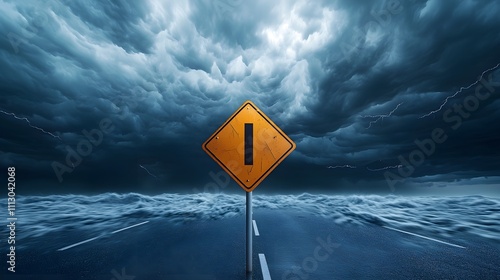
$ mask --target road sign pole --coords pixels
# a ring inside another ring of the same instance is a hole
[[[247,272],[252,272],[252,192],[246,192],[246,262]]]

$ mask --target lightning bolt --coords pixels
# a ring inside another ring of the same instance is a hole
[[[473,86],[477,84],[482,80],[484,75],[488,72],[497,69],[500,65],[500,63],[497,64],[497,65],[482,72],[482,73],[478,79],[473,83],[466,87],[462,87],[452,95],[448,96],[440,106],[439,108],[428,113],[418,118],[421,119],[427,117],[440,111],[445,105],[448,101],[449,99],[453,98],[464,90],[468,90],[469,89]]]
[[[143,166],[139,164],[139,166],[143,169],[150,175],[155,178],[157,178],[157,176],[156,176],[149,171],[148,169]]]
[[[367,167],[367,170],[372,171],[374,172],[379,171],[390,169],[400,168],[403,167],[400,163],[399,165],[391,166],[386,166],[381,168],[373,169]]]
[[[353,169],[358,167],[355,166],[353,166],[348,164],[347,164],[345,165],[330,166],[326,167],[330,169],[343,168],[349,168]]]
[[[360,117],[365,118],[376,118],[375,120],[371,121],[370,120],[369,126],[365,129],[369,129],[372,125],[376,123],[380,120],[391,116],[404,102],[401,102],[391,111],[387,114],[377,115],[364,115]]]
[[[24,117],[18,117],[16,114],[0,110],[0,112],[7,115],[12,116],[16,119],[21,120],[23,120],[27,122],[29,126],[44,133],[49,135],[62,141],[62,140],[59,136],[47,131],[42,128],[32,125],[32,124],[28,118]]]

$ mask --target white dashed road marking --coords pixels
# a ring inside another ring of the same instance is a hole
[[[117,230],[112,232],[112,234],[122,231],[138,226],[149,222],[150,221],[144,221],[146,222],[142,222],[138,224],[137,224],[127,227]]]
[[[257,225],[255,220],[253,220],[253,225],[255,236],[259,236],[259,233]]]
[[[58,249],[58,251],[63,251],[77,246],[94,240],[100,237],[95,237],[90,239],[89,239],[70,245],[63,248]]]
[[[398,229],[386,226],[382,226],[385,228],[396,231],[411,235],[415,236],[429,240],[437,242],[451,246],[460,248],[465,249],[466,249],[466,247],[458,245],[443,241],[428,237],[413,233]]]
[[[101,237],[103,235],[99,236],[82,241],[65,247],[59,249],[56,251],[62,251],[78,246],[88,242],[92,241]],[[130,226],[111,232],[111,234],[117,233],[134,227],[148,223],[150,221],[144,221],[146,222],[141,222],[141,223]]]
[[[271,280],[271,278],[268,267],[266,259],[264,254],[259,254],[259,259],[260,261],[263,278],[265,280]]]

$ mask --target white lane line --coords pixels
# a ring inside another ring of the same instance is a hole
[[[89,239],[70,245],[63,248],[58,249],[58,251],[63,251],[77,246],[94,240],[100,237],[95,237],[90,239]]]
[[[385,228],[396,231],[419,237],[426,239],[444,244],[455,247],[466,249],[466,247],[459,245],[454,244],[443,241],[428,237],[413,233],[398,229],[386,226],[382,226]]]
[[[82,241],[65,247],[59,249],[56,251],[62,251],[78,246],[94,240],[99,238],[103,236],[104,235],[102,235]],[[112,232],[110,233],[113,234],[122,231],[138,226],[150,222],[148,221],[144,221],[146,222],[141,222],[141,223],[126,227]]]
[[[259,236],[259,233],[257,225],[255,220],[253,220],[253,225],[255,236]]]
[[[144,221],[146,222],[142,222],[138,224],[126,227],[112,232],[112,234],[122,231],[138,226],[149,222],[150,221]]]
[[[268,267],[266,259],[264,254],[259,254],[259,259],[260,261],[263,278],[263,280],[271,280],[271,278]]]

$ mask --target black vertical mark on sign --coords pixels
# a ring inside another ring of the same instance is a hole
[[[245,123],[244,137],[245,144],[244,142],[245,155],[244,157],[245,165],[253,165],[253,123]]]

